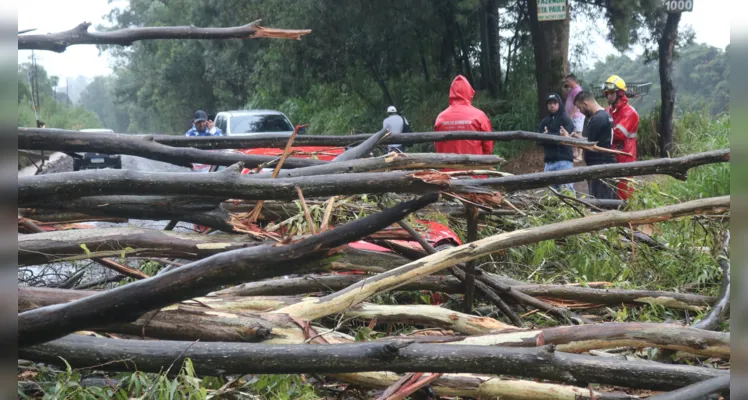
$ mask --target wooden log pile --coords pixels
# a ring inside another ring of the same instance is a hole
[[[390,154],[368,157],[377,147],[390,142],[407,144],[464,138],[552,141],[603,152],[585,140],[518,132],[427,132],[392,135],[384,130],[372,135],[286,137],[267,135],[245,138],[191,138],[150,135],[110,135],[50,129],[19,128],[19,149],[129,154],[182,165],[202,162],[229,168],[211,173],[169,173],[126,170],[94,170],[23,177],[18,180],[19,225],[18,266],[23,268],[91,259],[123,276],[117,286],[107,288],[106,280],[86,285],[18,285],[18,328],[19,360],[107,371],[161,372],[189,357],[199,375],[318,374],[345,384],[376,389],[376,398],[395,399],[428,387],[438,396],[495,397],[510,399],[643,399],[636,390],[656,391],[662,399],[725,392],[730,369],[717,367],[730,361],[730,333],[715,330],[729,312],[729,262],[719,259],[726,278],[718,297],[666,291],[617,289],[605,282],[585,284],[532,284],[483,269],[475,261],[513,248],[611,229],[626,229],[704,214],[724,214],[730,209],[730,196],[701,199],[637,211],[603,210],[593,204],[581,218],[478,237],[478,220],[502,215],[521,216],[526,213],[506,198],[521,191],[594,178],[612,178],[662,174],[685,180],[689,169],[729,161],[729,149],[671,158],[521,175],[501,174],[492,169],[504,161],[496,156],[428,154]],[[585,310],[637,306],[654,303],[676,310],[711,311],[698,324],[599,322],[599,316]],[[144,31],[91,33],[83,26],[57,35],[19,37],[19,47],[63,51],[71,44],[128,44],[144,38]],[[328,162],[296,157],[261,157],[208,150],[271,146],[291,148],[291,144],[352,146],[336,159]],[[431,243],[417,222],[436,214],[468,222],[467,243]],[[231,31],[151,31],[157,37],[179,38],[203,34],[218,36],[301,37],[304,31],[277,33],[254,25]],[[131,219],[172,220],[165,230],[126,227],[78,229],[60,224],[102,220],[121,222]],[[700,365],[642,359],[635,354],[642,349],[656,349],[702,360]],[[463,299],[456,304],[419,304],[411,299],[422,292]],[[148,258],[160,266],[157,273],[147,273],[124,262]],[[216,231],[211,234],[175,231],[176,222],[195,224]],[[354,336],[356,323],[382,335],[361,341]],[[278,164],[274,173],[240,174],[241,169]],[[538,311],[556,326],[536,326],[526,316]],[[381,300],[384,295],[399,299],[395,305]],[[360,248],[377,245],[381,251]]]

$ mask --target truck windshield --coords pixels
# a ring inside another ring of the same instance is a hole
[[[233,134],[271,132],[280,132],[293,131],[294,127],[290,123],[283,115],[243,115],[230,118],[230,132]]]

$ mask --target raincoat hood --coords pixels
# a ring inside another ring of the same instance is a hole
[[[453,81],[450,88],[449,97],[449,104],[452,105],[472,105],[471,103],[474,96],[475,92],[466,78],[462,75],[458,75]]]
[[[559,106],[558,111],[555,113],[551,114],[552,116],[559,117],[565,115],[567,115],[564,105],[559,94],[555,93],[550,93],[550,94],[546,100],[546,103],[553,98],[558,102]]]

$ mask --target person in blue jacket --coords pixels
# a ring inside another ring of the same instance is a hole
[[[185,133],[185,136],[222,136],[222,132],[218,129],[214,134],[209,131],[208,126],[208,117],[206,112],[202,110],[197,110],[194,115],[193,123],[193,127]]]

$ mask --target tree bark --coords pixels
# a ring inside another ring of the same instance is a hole
[[[440,173],[413,173],[409,171],[331,175],[277,179],[257,179],[234,172],[209,174],[141,172],[132,170],[95,170],[24,177],[18,178],[18,207],[38,207],[49,201],[64,201],[88,196],[109,195],[130,195],[134,194],[206,196],[252,200],[291,200],[297,197],[297,186],[309,197],[393,192],[406,193],[421,193],[445,190],[460,193],[475,192],[487,188],[509,192],[582,181],[592,178],[609,178],[655,174],[666,174],[684,180],[688,169],[700,165],[729,161],[730,149],[694,154],[678,158],[653,160],[575,168],[571,170],[515,175],[498,178],[445,180],[447,176]]]
[[[390,271],[376,275],[340,291],[311,301],[307,301],[280,309],[275,313],[286,313],[294,317],[312,320],[336,313],[352,305],[360,303],[372,295],[392,290],[406,283],[411,282],[424,275],[429,275],[453,266],[508,248],[618,226],[629,226],[667,220],[690,214],[719,209],[723,210],[729,208],[730,200],[729,196],[687,202],[680,204],[633,212],[612,211],[591,216],[492,236],[478,241],[438,252]]]
[[[42,343],[88,327],[94,324],[98,325],[133,321],[146,312],[197,296],[204,295],[219,288],[223,285],[303,272],[307,262],[329,256],[332,249],[382,229],[403,218],[412,212],[438,199],[438,195],[429,195],[410,201],[401,203],[389,209],[294,243],[279,246],[265,245],[221,253],[184,266],[172,271],[110,290],[106,292],[58,306],[45,307],[18,314],[18,341],[19,347]]]
[[[570,20],[568,13],[568,0],[565,5],[567,9],[567,17],[561,21],[538,21],[538,6],[537,1],[528,1],[528,8],[530,20],[530,24],[535,63],[535,72],[537,87],[538,118],[541,119],[548,114],[545,100],[551,92],[560,93],[561,82],[568,72],[568,59]]]
[[[500,52],[499,19],[499,0],[483,0],[481,3],[480,17],[481,47],[481,69],[484,85],[488,90],[492,97],[497,98],[501,90],[501,77]]]
[[[590,356],[553,352],[553,346],[534,348],[510,348],[479,346],[398,342],[378,342],[326,345],[275,345],[248,343],[157,341],[147,341],[97,338],[78,335],[70,335],[47,343],[19,349],[19,358],[63,366],[63,358],[74,368],[95,366],[102,370],[127,370],[136,366],[140,372],[160,372],[170,364],[181,364],[186,357],[191,359],[198,375],[251,374],[344,373],[376,371],[411,372],[466,372],[509,375],[545,379],[558,382],[573,382],[580,385],[595,383],[638,388],[667,390],[674,389],[715,377],[727,376],[730,372],[709,368],[614,360]]]
[[[113,257],[131,255],[169,257],[188,259],[199,259],[223,252],[259,245],[263,243],[250,240],[246,236],[230,235],[210,235],[181,233],[160,230],[136,228],[98,228],[93,229],[47,232],[18,236],[18,262],[19,266],[102,257]]]
[[[662,158],[672,157],[675,149],[673,141],[673,122],[676,91],[672,77],[673,67],[673,55],[678,33],[678,25],[681,18],[681,13],[668,13],[666,24],[659,42],[659,70],[661,89],[661,102],[659,140],[660,150]]]
[[[255,38],[275,38],[300,40],[301,36],[308,34],[312,30],[290,30],[259,27],[259,19],[257,21],[241,26],[222,28],[199,28],[191,26],[143,27],[127,28],[113,31],[101,32],[88,32],[91,23],[85,22],[70,30],[56,33],[48,34],[18,35],[18,50],[29,49],[46,50],[61,53],[65,51],[70,45],[91,44],[101,45],[106,44],[128,46],[137,41],[161,39],[223,39],[236,38],[240,39]]]
[[[107,154],[122,154],[142,157],[150,159],[187,167],[194,163],[200,163],[214,165],[229,166],[242,161],[245,167],[252,168],[274,161],[278,157],[259,155],[250,155],[232,152],[213,152],[192,148],[177,148],[155,142],[152,137],[138,137],[130,135],[93,133],[56,129],[19,128],[18,127],[18,147],[25,149],[50,150],[68,152],[97,152]],[[284,163],[285,168],[292,168],[323,164],[324,161],[294,157],[289,157]]]

